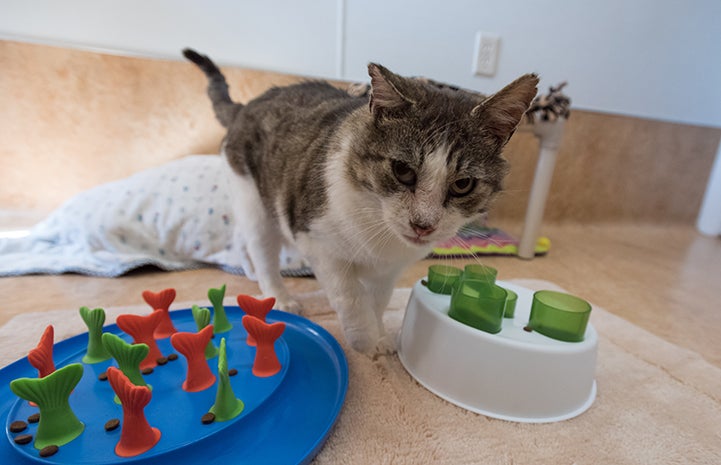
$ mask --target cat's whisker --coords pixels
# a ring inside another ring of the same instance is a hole
[[[355,263],[355,260],[361,253],[368,252],[363,250],[365,246],[377,240],[383,246],[383,238],[387,237],[389,242],[394,234],[387,228],[379,228],[372,235],[365,238],[361,246],[354,253],[350,260],[347,261],[343,269],[343,275],[347,274],[350,270],[351,266]],[[380,254],[372,254],[371,259],[377,263],[381,260]]]
[[[465,249],[470,250],[470,244],[468,243],[462,238],[458,236],[455,236],[451,241],[457,243],[460,247]],[[475,262],[479,264],[483,264],[480,259],[476,254],[474,254],[464,258],[469,258],[473,260]],[[450,258],[447,260],[450,261]]]
[[[493,237],[494,236],[478,230],[470,226],[465,226],[459,230],[467,236],[477,237],[484,239],[488,241],[492,244],[500,247],[504,245],[503,244]],[[457,237],[459,240],[463,240],[466,245],[469,244],[461,237]]]
[[[456,242],[462,247],[470,250],[470,244],[466,240],[459,236],[457,236],[452,239]],[[481,255],[477,254],[473,254],[471,255],[467,256],[477,264],[482,265],[488,266],[483,261]]]
[[[371,218],[366,221],[361,223],[361,228],[357,227],[358,217],[356,221],[352,223],[351,222],[333,225],[342,233],[346,234],[351,239],[356,238],[360,238],[360,246],[354,251],[352,256],[346,262],[342,271],[344,275],[348,273],[352,264],[359,255],[367,251],[365,249],[379,238],[387,235],[390,239],[394,235],[382,219],[376,218]]]

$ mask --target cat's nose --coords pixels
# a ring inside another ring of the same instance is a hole
[[[417,235],[419,237],[424,237],[430,235],[436,230],[435,226],[422,224],[411,222],[410,224],[413,230]]]

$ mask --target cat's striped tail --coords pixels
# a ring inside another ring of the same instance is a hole
[[[200,54],[194,50],[187,48],[182,51],[185,57],[199,67],[205,74],[209,80],[207,92],[212,102],[216,117],[223,126],[227,128],[230,124],[239,110],[243,107],[241,104],[233,102],[230,97],[226,80],[218,67],[206,56]]]

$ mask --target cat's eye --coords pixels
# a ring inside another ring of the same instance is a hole
[[[470,193],[474,189],[476,182],[476,180],[472,178],[462,178],[458,179],[452,183],[449,190],[451,195],[458,197],[466,195]]]
[[[393,174],[399,182],[407,186],[411,186],[415,185],[417,178],[416,172],[406,163],[399,160],[393,160],[392,165]]]

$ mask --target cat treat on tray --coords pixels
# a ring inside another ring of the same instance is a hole
[[[243,241],[245,268],[253,270],[266,297],[275,297],[280,308],[297,314],[301,309],[281,281],[278,258],[282,245],[295,246],[307,259],[339,317],[347,342],[356,350],[370,354],[395,352],[394,341],[383,330],[382,317],[398,275],[409,265],[427,255],[436,243],[452,238],[460,227],[484,215],[501,188],[509,166],[501,153],[537,93],[537,76],[525,74],[488,98],[425,79],[403,77],[376,63],[369,64],[370,92],[347,92],[322,81],[306,82],[285,87],[275,87],[244,105],[231,100],[224,75],[208,57],[186,48],[182,53],[205,73],[209,82],[207,90],[218,121],[228,130],[222,145],[236,218],[253,218],[236,224],[236,240]]]

